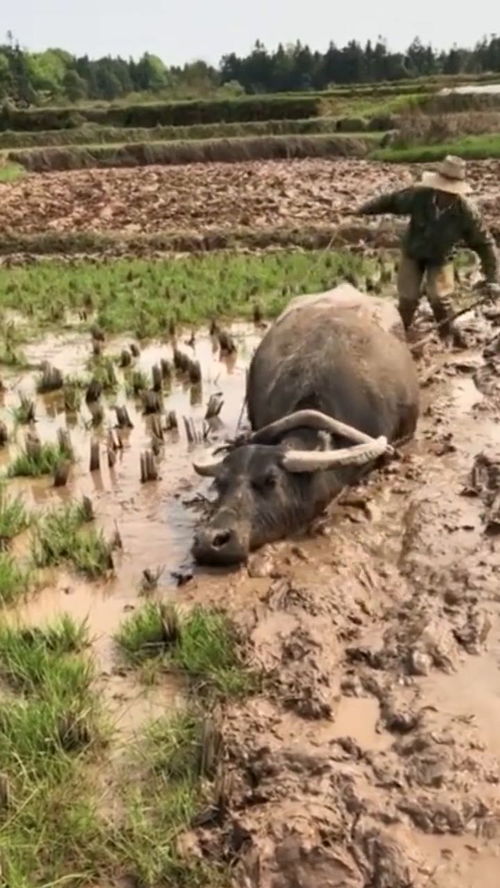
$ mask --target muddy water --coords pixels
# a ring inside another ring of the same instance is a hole
[[[4,376],[7,389],[0,404],[0,416],[13,428],[12,408],[18,405],[20,393],[36,398],[37,431],[43,441],[55,441],[59,429],[68,428],[77,459],[66,488],[54,489],[51,478],[10,480],[9,490],[22,493],[28,508],[41,511],[87,494],[93,501],[98,523],[109,536],[118,528],[124,550],[115,556],[115,575],[102,582],[89,582],[63,570],[46,572],[43,577],[43,588],[18,610],[19,616],[38,623],[64,612],[87,621],[102,668],[110,673],[114,664],[112,636],[121,621],[141,600],[140,584],[144,569],[162,570],[158,592],[174,586],[176,572],[191,569],[190,546],[198,512],[190,502],[204,486],[192,470],[193,446],[187,443],[182,417],[192,417],[197,429],[201,430],[210,394],[221,393],[223,400],[221,434],[233,433],[240,419],[244,397],[246,367],[263,332],[249,325],[235,324],[229,329],[238,347],[236,356],[223,357],[208,331],[197,331],[194,345],[189,344],[189,331],[176,342],[177,348],[202,364],[202,387],[194,387],[175,377],[164,399],[165,412],[176,411],[180,431],[167,433],[159,462],[161,479],[144,485],[140,483],[140,454],[150,447],[151,436],[148,417],[143,416],[140,403],[126,398],[123,375],[117,370],[121,386],[115,394],[103,397],[105,420],[99,434],[89,427],[91,416],[84,401],[79,416],[72,421],[65,413],[59,395],[36,397],[36,371]],[[28,361],[35,365],[47,360],[67,377],[88,377],[87,363],[91,352],[89,337],[69,334],[47,336],[42,342],[29,345],[25,350]],[[115,425],[114,404],[127,406],[134,428],[124,435],[124,446],[113,469],[108,469],[105,443],[107,430]],[[172,342],[151,342],[143,347],[133,367],[150,375],[152,367],[163,358],[173,360]],[[0,453],[0,471],[4,471],[24,439],[26,427],[18,426],[15,441]],[[101,472],[89,472],[90,441],[97,433],[101,441]],[[105,345],[104,355],[118,355],[130,340],[115,340]],[[16,542],[18,554],[22,555],[29,545],[29,535]]]

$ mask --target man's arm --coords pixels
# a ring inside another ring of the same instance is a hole
[[[410,215],[413,209],[415,193],[414,188],[410,188],[393,192],[373,199],[361,205],[356,211],[356,215],[376,215],[381,214]]]
[[[464,203],[465,240],[468,247],[477,253],[480,259],[484,277],[488,283],[499,283],[500,277],[500,269],[498,253],[493,236],[483,220],[477,208],[468,201]]]

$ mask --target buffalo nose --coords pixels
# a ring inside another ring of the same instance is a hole
[[[207,528],[199,531],[195,536],[193,548],[193,553],[197,561],[208,564],[235,564],[246,560],[248,552],[246,547],[235,529],[215,528]]]

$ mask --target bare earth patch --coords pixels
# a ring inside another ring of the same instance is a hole
[[[402,187],[410,183],[420,169],[358,160],[314,160],[275,162],[252,162],[232,164],[195,164],[178,167],[149,167],[129,169],[96,170],[30,175],[17,182],[1,185],[2,209],[0,232],[22,234],[45,232],[104,232],[143,233],[244,228],[262,230],[278,227],[296,227],[339,223],[341,212],[381,190]],[[497,185],[500,171],[500,160],[469,163],[470,176],[492,221],[498,213]]]

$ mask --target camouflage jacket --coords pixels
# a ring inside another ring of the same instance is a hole
[[[462,245],[476,252],[481,261],[483,273],[488,282],[499,282],[499,261],[493,236],[485,225],[475,205],[463,197],[459,197],[446,208],[440,208],[436,200],[436,191],[422,187],[411,187],[404,190],[390,193],[369,201],[358,209],[357,214],[387,214],[410,215],[410,222],[403,240],[403,251],[411,258],[431,264],[443,264],[451,260],[456,249]]]

